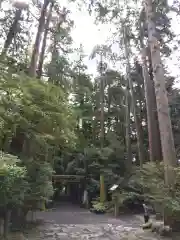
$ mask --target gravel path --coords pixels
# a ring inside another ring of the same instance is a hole
[[[55,209],[45,212],[36,213],[36,217],[43,219],[45,223],[34,230],[29,232],[27,235],[27,240],[92,240],[157,240],[162,238],[154,234],[149,231],[144,231],[139,227],[141,223],[140,219],[136,216],[131,216],[121,217],[121,219],[116,219],[110,216],[98,215],[89,212],[83,209],[73,206],[60,206]]]

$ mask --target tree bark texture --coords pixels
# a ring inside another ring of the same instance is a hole
[[[45,30],[44,33],[42,46],[40,55],[39,59],[38,70],[37,74],[38,78],[41,78],[42,74],[43,65],[44,61],[46,46],[48,33],[49,33],[49,26],[51,19],[53,7],[53,4],[54,6],[53,2],[52,2],[49,9],[47,18],[45,26]]]
[[[45,23],[45,19],[47,11],[48,3],[49,5],[49,0],[45,0],[41,10],[41,16],[40,16],[38,29],[35,42],[33,49],[31,60],[30,66],[29,69],[29,74],[31,77],[35,77],[36,75],[37,62],[38,60],[39,55],[39,51],[41,40],[42,34],[44,30]]]
[[[146,101],[147,119],[148,130],[149,146],[150,157],[150,161],[154,161],[152,162],[158,161],[158,162],[162,160],[161,144],[160,137],[159,126],[157,114],[157,109],[155,92],[154,87],[153,79],[151,79],[149,74],[147,62],[146,57],[147,59],[147,50],[144,45],[142,39],[141,39],[142,61],[142,66],[144,82],[145,96]]]
[[[141,168],[145,160],[144,149],[142,135],[140,118],[139,120],[138,115],[136,104],[136,101],[134,96],[134,92],[133,85],[130,72],[131,72],[130,64],[129,59],[130,55],[129,54],[129,46],[128,42],[127,29],[125,25],[124,28],[123,35],[125,51],[125,55],[127,63],[126,69],[127,81],[128,79],[131,94],[134,116],[135,123],[136,129],[137,138],[138,152],[139,160]]]
[[[18,23],[21,17],[22,10],[21,9],[17,9],[15,13],[14,21],[13,22],[11,26],[7,35],[6,42],[5,40],[4,46],[2,51],[1,56],[5,56],[6,55],[9,48],[12,42],[13,38],[15,38],[17,31]]]
[[[145,3],[146,15],[148,27],[148,37],[151,54],[152,63],[154,79],[157,108],[158,117],[160,133],[162,149],[163,159],[165,167],[165,181],[168,187],[173,187],[174,185],[175,175],[174,168],[176,165],[176,156],[172,131],[171,121],[170,116],[166,89],[164,71],[160,55],[160,46],[158,41],[156,37],[156,30],[154,20],[154,14],[152,4],[152,0],[146,0]]]

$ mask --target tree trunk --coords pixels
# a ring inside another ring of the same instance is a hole
[[[100,176],[100,202],[103,203],[106,201],[106,196],[105,185],[104,176],[102,173]]]
[[[47,38],[49,30],[49,26],[52,14],[52,11],[54,3],[52,2],[50,6],[46,22],[45,27],[44,35],[43,40],[41,51],[39,59],[38,71],[37,74],[38,78],[41,78],[42,74],[42,70],[43,66],[44,58],[46,47]]]
[[[152,4],[152,0],[146,0],[145,3],[146,15],[148,26],[148,37],[151,54],[152,63],[154,78],[155,88],[155,92],[157,105],[157,109],[159,125],[161,141],[163,158],[164,163],[165,167],[165,183],[170,187],[174,187],[175,175],[174,168],[176,165],[176,157],[173,137],[172,130],[170,115],[169,110],[167,94],[165,84],[165,80],[164,71],[160,55],[160,46],[158,41],[156,37],[156,30],[154,20],[154,16]]]
[[[102,70],[103,63],[102,59],[102,55],[101,53],[100,60],[100,72],[101,76],[100,83],[100,114],[100,144],[101,150],[104,146],[104,133],[105,135],[104,128],[104,79],[102,78],[103,74],[103,68]],[[104,180],[104,176],[102,173],[100,176],[100,202],[105,202],[106,198],[105,184]]]
[[[3,1],[4,0],[0,0],[0,9],[1,9]]]
[[[97,137],[96,130],[97,120],[97,116],[95,115],[97,115],[96,111],[94,111],[94,115],[92,119],[92,138],[94,145],[96,142],[96,135]]]
[[[150,79],[149,77],[150,82],[149,82],[150,84],[148,85],[149,89],[148,90],[150,91],[151,101],[152,108],[153,118],[152,122],[154,135],[153,134],[154,141],[153,139],[154,149],[154,154],[156,158],[156,160],[160,161],[163,159],[162,154],[162,149],[161,145],[160,132],[158,118],[157,107],[155,91],[153,71],[151,55],[150,48],[148,45],[147,52],[148,59],[149,65],[149,73]]]
[[[126,130],[125,137],[127,158],[126,165],[125,163],[126,167],[126,172],[130,172],[132,168],[132,152],[131,145],[130,130],[131,132],[130,125],[130,102],[129,89],[129,85],[127,80],[126,93],[126,105],[125,122],[125,128]]]
[[[21,9],[17,9],[15,15],[14,20],[10,28],[5,42],[4,45],[1,55],[1,56],[5,56],[6,55],[9,48],[11,44],[13,39],[15,36],[17,32],[17,28],[19,20],[20,20],[22,11]]]
[[[2,239],[4,231],[3,229],[4,227],[4,219],[2,218],[0,218],[0,239]]]
[[[109,133],[111,126],[111,119],[110,115],[111,109],[111,101],[110,90],[111,86],[112,85],[108,84],[108,111],[107,124],[107,128]]]
[[[39,51],[41,40],[42,35],[44,28],[45,22],[45,18],[47,10],[48,4],[49,4],[49,0],[45,0],[43,6],[42,5],[41,15],[39,20],[39,24],[38,29],[34,46],[32,55],[31,60],[29,71],[29,75],[32,77],[35,77],[36,75],[36,70],[39,53]]]
[[[58,47],[59,35],[58,36],[59,30],[62,24],[65,20],[65,14],[61,14],[60,17],[60,19],[56,27],[55,28],[55,34],[54,32],[52,39],[53,37],[52,42],[52,50],[51,61],[51,65],[56,65],[56,61],[59,55],[58,51]],[[49,81],[53,83],[53,84],[57,84],[58,86],[59,82],[58,83],[56,79],[55,81],[51,75],[53,74],[51,72],[49,79]]]
[[[9,227],[10,221],[11,212],[7,207],[6,213],[5,211],[4,224],[4,238],[6,239],[8,235],[9,231]]]
[[[100,88],[100,130],[101,128],[100,133],[100,144],[102,149],[104,146],[104,79],[102,79],[102,54],[101,56],[101,63],[100,61],[101,67],[101,71],[100,69],[101,73]]]
[[[25,223],[24,217],[22,220],[23,211],[21,207],[16,206],[13,210],[12,208],[11,217],[11,230],[16,231],[22,231]]]
[[[134,92],[133,85],[131,77],[131,72],[129,58],[129,46],[127,38],[127,30],[126,25],[124,28],[123,35],[125,51],[125,56],[127,61],[126,72],[127,78],[128,80],[131,93],[133,109],[134,113],[134,118],[136,127],[137,141],[138,149],[138,153],[140,165],[142,168],[143,163],[145,159],[144,150],[143,141],[141,131],[141,125],[139,117],[138,119],[138,114],[136,104],[136,100],[134,96]]]
[[[135,118],[135,122],[137,134],[137,138],[138,150],[139,159],[140,167],[142,167],[144,162],[145,162],[145,151],[143,143],[143,133],[142,126],[141,122],[140,115],[138,112],[136,104],[136,102],[134,102],[133,107],[135,110],[134,109],[134,114],[136,114]],[[135,101],[135,98],[134,99]]]
[[[150,161],[158,161],[158,162],[162,160],[161,145],[159,127],[158,119],[157,114],[157,109],[155,92],[154,87],[153,79],[150,78],[146,59],[147,55],[147,51],[144,46],[142,37],[141,36],[140,42],[142,53],[142,66],[144,82],[145,94],[146,103],[147,117],[148,131],[149,145],[150,157]]]

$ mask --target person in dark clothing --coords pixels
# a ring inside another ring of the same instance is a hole
[[[148,206],[144,203],[143,205],[144,211],[144,222],[147,223],[149,222],[150,217],[149,210]]]

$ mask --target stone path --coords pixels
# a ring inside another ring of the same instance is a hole
[[[156,240],[161,239],[160,237],[152,233],[147,231],[145,233],[142,229],[138,228],[128,227],[119,225],[119,226],[114,225],[110,224],[100,224],[96,225],[92,224],[86,225],[67,225],[48,223],[48,224],[41,227],[36,231],[34,231],[27,235],[28,240],[76,240],[130,240]]]
[[[115,219],[109,216],[99,215],[93,214],[85,210],[77,208],[71,207],[73,208],[66,207],[62,207],[46,212],[38,213],[37,217],[45,219],[45,223],[27,234],[27,239],[30,240],[94,240],[158,240],[162,238],[154,234],[149,231],[144,231],[139,227],[141,222],[137,216],[131,216],[123,217],[120,219]]]

